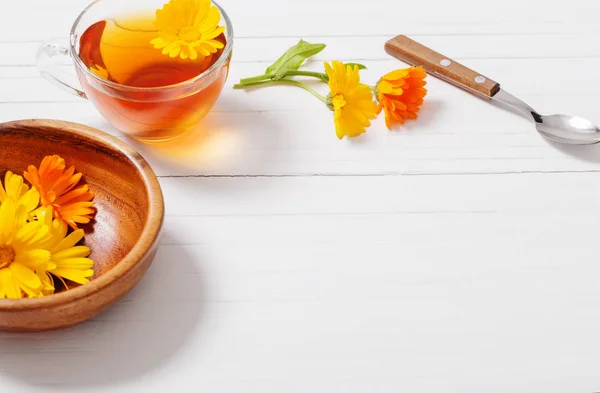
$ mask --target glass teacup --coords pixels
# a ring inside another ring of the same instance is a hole
[[[216,3],[212,3],[220,12],[221,19],[220,23],[225,29],[222,35],[224,45],[215,61],[198,75],[175,83],[156,87],[145,87],[143,81],[131,84],[105,78],[101,70],[88,68],[81,56],[81,46],[82,36],[91,26],[103,21],[108,21],[118,28],[137,33],[134,26],[140,15],[152,17],[156,10],[163,7],[167,0],[96,0],[84,10],[75,21],[71,31],[69,45],[62,45],[57,39],[43,44],[37,54],[37,64],[43,76],[52,82],[78,96],[91,101],[106,120],[121,131],[134,138],[150,142],[172,139],[196,127],[213,106],[221,92],[228,74],[233,44],[233,30],[231,22],[224,10]],[[60,66],[60,60],[65,57],[70,57],[75,66],[79,87],[76,78]],[[129,49],[127,39],[108,46],[126,55]],[[162,55],[160,50],[150,47],[141,50],[156,51],[156,56],[162,56],[169,60],[169,55]],[[140,35],[154,32],[148,29],[139,31]],[[139,51],[139,46],[130,49]]]

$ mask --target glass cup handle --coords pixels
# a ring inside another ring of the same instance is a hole
[[[79,87],[81,86],[76,76],[62,68],[58,61],[63,58],[70,58],[68,41],[63,39],[53,39],[42,44],[37,53],[36,58],[36,65],[42,76],[49,81],[59,87],[69,92],[82,98],[87,99],[86,95]]]

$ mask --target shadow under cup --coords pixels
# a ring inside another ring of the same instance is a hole
[[[181,135],[197,127],[202,119],[212,108],[219,96],[227,79],[231,57],[233,41],[233,31],[231,23],[225,12],[218,4],[213,3],[221,12],[221,25],[225,26],[224,37],[226,41],[219,57],[213,64],[197,76],[179,83],[157,87],[137,87],[119,83],[99,77],[88,68],[80,56],[81,37],[89,27],[103,20],[117,20],[116,15],[138,15],[140,10],[147,15],[162,7],[168,0],[97,0],[82,12],[75,22],[71,31],[69,48],[53,43],[46,43],[39,49],[37,63],[43,76],[63,88],[83,98],[89,99],[108,122],[127,135],[142,141],[151,142],[165,141]],[[69,56],[75,64],[76,74],[83,91],[78,89],[72,75],[68,77],[56,64],[56,59],[61,56]]]

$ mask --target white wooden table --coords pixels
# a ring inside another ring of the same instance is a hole
[[[165,235],[155,263],[138,287],[116,306],[88,323],[66,330],[34,335],[0,334],[0,392],[254,392],[258,393],[471,392],[600,392],[600,259],[598,255],[600,212],[600,147],[569,148],[545,142],[524,118],[508,113],[442,82],[429,77],[429,94],[419,119],[397,132],[389,133],[380,118],[364,137],[340,142],[335,138],[331,114],[318,101],[299,89],[277,87],[247,93],[230,89],[238,78],[257,74],[300,38],[329,44],[318,60],[360,61],[369,67],[362,77],[371,82],[402,63],[385,55],[383,43],[401,32],[491,77],[541,111],[576,114],[600,123],[600,4],[597,0],[533,1],[430,0],[426,2],[391,0],[303,0],[294,7],[278,0],[223,0],[237,31],[229,85],[206,122],[211,130],[164,149],[135,144],[159,175],[166,199]],[[18,0],[4,3],[0,15],[0,122],[26,118],[56,118],[86,124],[119,136],[87,102],[77,99],[41,79],[34,65],[35,50],[45,38],[67,36],[71,23],[84,5],[81,0]]]

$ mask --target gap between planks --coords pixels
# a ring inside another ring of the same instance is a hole
[[[368,34],[326,34],[282,35],[258,35],[236,36],[234,40],[257,39],[301,39],[308,38],[312,39],[327,38],[390,38],[399,34],[397,32],[391,32],[388,34],[384,33]],[[590,35],[600,35],[600,33],[593,32],[589,33],[569,32],[562,33],[550,32],[535,32],[513,33],[509,32],[505,33],[407,33],[412,37],[427,37],[446,36],[450,37],[471,36],[544,36],[560,35],[567,36]],[[0,39],[0,44],[17,44],[36,43],[41,44],[45,40],[4,40]]]
[[[341,173],[309,173],[287,174],[209,174],[187,175],[161,175],[156,177],[165,179],[174,178],[299,178],[322,177],[390,177],[413,176],[486,176],[493,175],[497,176],[512,175],[547,174],[575,174],[600,173],[600,170],[591,169],[589,170],[550,170],[546,171],[536,170],[485,172],[442,172],[438,173],[420,172],[395,172],[373,173],[357,173],[353,174]]]
[[[600,58],[600,54],[594,54],[587,56],[543,56],[489,56],[485,57],[471,56],[452,56],[457,61],[465,62],[463,61],[486,60],[494,61],[501,60],[583,60],[598,59]],[[345,62],[398,62],[398,60],[388,56],[387,57],[375,58],[342,58],[336,59]],[[231,64],[269,64],[275,61],[277,59],[269,59],[265,60],[232,60]],[[0,68],[35,68],[36,64],[0,64]],[[22,79],[39,78],[37,77],[24,77],[18,78],[4,77],[0,77],[0,79]],[[316,59],[317,62],[326,61]],[[70,64],[64,64],[64,66],[68,66]]]

